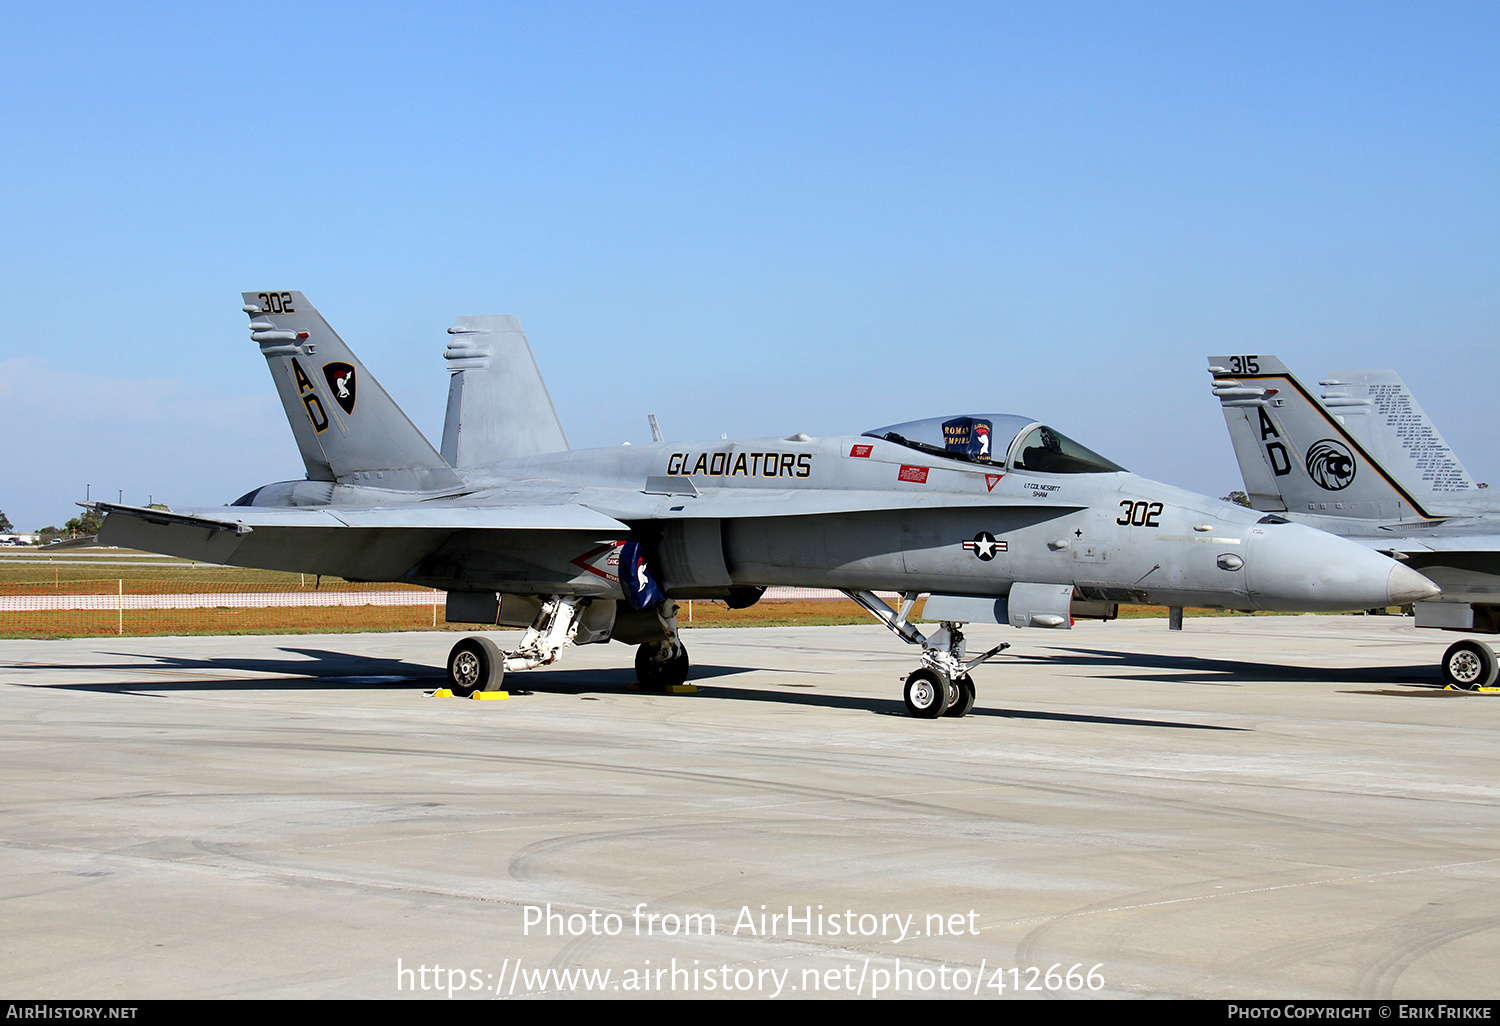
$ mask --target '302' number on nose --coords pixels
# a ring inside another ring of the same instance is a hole
[[[1123,500],[1119,503],[1123,513],[1117,518],[1116,523],[1122,526],[1136,526],[1159,527],[1158,517],[1162,512],[1164,507],[1162,502],[1154,502]]]

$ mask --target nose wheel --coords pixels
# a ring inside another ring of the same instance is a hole
[[[937,718],[941,716],[957,718],[968,715],[972,711],[976,697],[976,689],[971,677],[967,673],[951,679],[937,670],[923,667],[915,671],[907,677],[903,692],[904,701],[909,713],[920,718]]]
[[[951,681],[933,669],[921,668],[912,672],[906,679],[903,698],[909,713],[917,718],[937,718],[943,715],[950,706],[953,692]]]
[[[943,715],[956,718],[968,715],[972,710],[977,696],[975,686],[971,678],[967,673],[951,681],[950,686],[950,699],[949,706]]]

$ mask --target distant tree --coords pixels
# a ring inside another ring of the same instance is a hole
[[[76,536],[81,535],[96,535],[102,525],[102,516],[94,510],[88,510],[79,516],[69,520],[65,525],[66,530]]]
[[[1246,492],[1235,490],[1230,492],[1227,496],[1221,497],[1221,501],[1237,504],[1246,507],[1251,506]]]
[[[10,532],[14,530],[14,528],[11,522],[1,510],[0,513],[0,532]]]

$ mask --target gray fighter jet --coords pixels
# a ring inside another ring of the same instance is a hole
[[[1442,594],[1414,604],[1416,626],[1485,634],[1500,633],[1500,504],[1472,479],[1400,378],[1392,371],[1344,371],[1321,382],[1321,396],[1315,395],[1273,355],[1210,356],[1214,393],[1220,400],[1252,507],[1354,539],[1403,562],[1441,586]],[[1498,674],[1495,652],[1485,643],[1468,638],[1450,645],[1441,663],[1446,681],[1466,690],[1494,684]]]
[[[638,646],[635,668],[643,684],[670,685],[686,680],[689,664],[675,617],[677,599],[712,598],[747,607],[772,585],[838,588],[920,652],[920,666],[905,679],[904,700],[914,716],[964,715],[975,702],[971,670],[1008,645],[969,657],[962,626],[977,622],[1066,629],[1076,617],[1112,618],[1120,602],[1279,610],[1337,610],[1417,600],[1437,594],[1430,582],[1377,552],[1317,531],[1140,478],[1029,416],[967,414],[894,425],[851,437],[737,439],[571,451],[519,324],[511,317],[459,318],[446,354],[452,377],[441,453],[433,449],[327,323],[298,292],[245,293],[250,332],[269,364],[306,466],[306,479],[266,485],[219,509],[165,511],[106,503],[102,541],[226,564],[423,585],[446,591],[448,621],[525,627],[519,648],[502,652],[488,635],[464,638],[449,653],[448,676],[455,693],[498,688],[505,672],[549,664],[569,645],[617,640]],[[928,593],[923,618],[941,625],[925,635],[910,621],[914,602]],[[901,595],[898,609],[876,596],[877,589]]]

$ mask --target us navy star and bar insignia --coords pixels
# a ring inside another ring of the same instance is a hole
[[[991,561],[998,552],[1008,551],[1007,541],[998,540],[991,534],[987,532],[979,532],[973,539],[964,541],[962,545],[965,551],[974,553],[976,557],[982,561]]]

